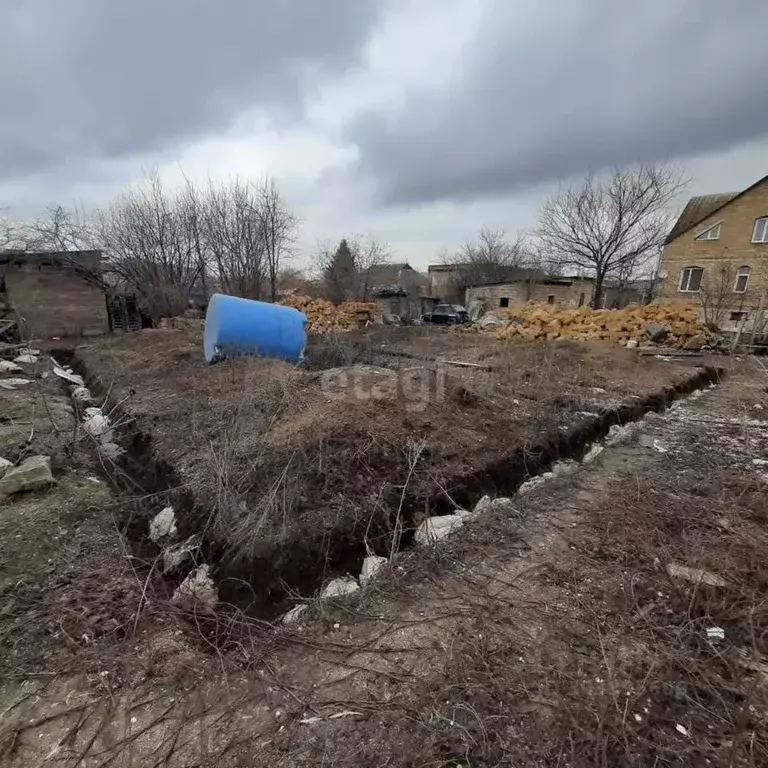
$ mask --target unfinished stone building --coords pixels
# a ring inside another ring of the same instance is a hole
[[[96,336],[110,331],[106,298],[101,275],[101,251],[38,252],[0,251],[0,293],[3,315],[0,325],[7,333],[13,330],[21,339],[46,339]]]

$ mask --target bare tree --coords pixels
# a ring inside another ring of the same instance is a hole
[[[291,254],[297,238],[298,220],[290,211],[281,196],[274,179],[266,177],[254,186],[257,205],[255,210],[260,223],[271,300],[276,302],[280,267]]]
[[[29,237],[30,247],[35,250],[64,252],[71,251],[89,250],[94,248],[94,234],[83,206],[75,204],[71,209],[67,209],[62,206],[49,207],[45,216],[32,221],[27,226]]]
[[[712,330],[718,330],[724,319],[725,313],[730,307],[733,292],[735,273],[731,264],[727,262],[719,262],[707,266],[702,277],[699,289],[699,300],[701,305],[704,322],[707,327]],[[743,295],[739,297],[743,300]]]
[[[191,292],[200,273],[201,265],[195,250],[194,235],[180,211],[177,198],[166,191],[157,172],[151,172],[137,186],[126,191],[105,209],[97,211],[95,218],[95,234],[105,251],[108,265],[115,274],[138,293],[148,313],[155,317],[165,317],[179,314],[187,308]]]
[[[666,164],[642,165],[636,170],[616,169],[605,179],[590,175],[580,187],[560,189],[557,194],[542,205],[536,233],[541,251],[549,262],[594,275],[596,283],[591,306],[600,307],[605,279],[630,265],[636,268],[644,264],[661,244],[671,224],[668,206],[687,182],[680,171]]]
[[[452,280],[457,295],[463,294],[464,289],[471,286],[485,285],[515,278],[521,274],[521,270],[532,265],[533,260],[527,248],[524,236],[519,234],[514,240],[510,240],[504,229],[481,228],[475,241],[466,243],[458,252],[444,255],[445,263],[452,264],[457,268]]]

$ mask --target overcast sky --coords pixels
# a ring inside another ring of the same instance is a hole
[[[670,159],[683,163],[693,179],[691,194],[739,190],[768,173],[768,4],[763,0],[516,0],[212,0],[0,0],[0,105],[0,205],[19,217],[34,215],[53,204],[101,204],[156,165],[172,185],[184,174],[196,178],[272,174],[304,223],[301,241],[305,258],[318,241],[351,233],[372,234],[390,243],[396,257],[424,268],[440,250],[456,248],[483,224],[515,231],[533,227],[538,203],[560,183],[614,164]]]

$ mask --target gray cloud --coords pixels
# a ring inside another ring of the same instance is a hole
[[[614,0],[517,0],[496,0],[465,59],[461,77],[444,88],[411,94],[403,109],[394,114],[373,112],[358,117],[348,129],[348,137],[360,150],[359,172],[375,180],[382,198],[388,203],[408,203],[498,195],[605,166],[716,151],[768,133],[768,92],[765,32],[768,27],[768,5],[762,0],[741,0],[733,6],[713,0],[621,2]],[[766,171],[756,167],[755,178]]]
[[[205,0],[66,0],[1,0],[0,15],[3,43],[0,47],[0,175],[6,179],[47,172],[66,161],[114,159],[162,150],[166,145],[224,129],[238,113],[258,105],[270,110],[274,116],[298,111],[308,86],[356,63],[380,9],[383,0],[229,0],[223,4]]]

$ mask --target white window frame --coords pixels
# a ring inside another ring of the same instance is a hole
[[[721,222],[718,222],[700,233],[695,238],[695,240],[702,241],[715,241],[719,239],[721,230]]]
[[[753,231],[752,240],[753,243],[768,243],[768,216],[764,216],[755,220]],[[762,229],[762,235],[760,239],[758,239],[758,228]]]
[[[737,273],[734,285],[734,293],[746,293],[748,287],[750,275],[750,267],[745,265],[745,266],[740,267]],[[742,278],[746,278],[742,289],[739,289],[739,280]]]
[[[678,288],[678,292],[695,293],[700,292],[700,288],[704,273],[704,268],[696,266],[690,266],[682,269],[680,273]],[[696,289],[689,289],[691,274],[693,270],[701,270],[701,276],[699,282],[699,287]],[[687,279],[685,282],[686,287],[683,289],[684,277],[686,277],[687,272]]]

